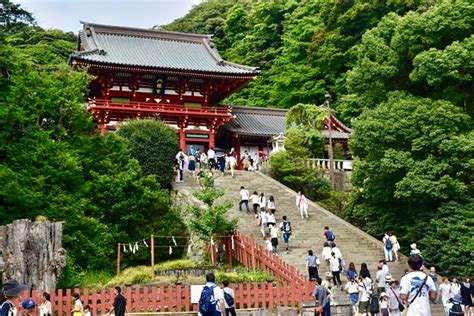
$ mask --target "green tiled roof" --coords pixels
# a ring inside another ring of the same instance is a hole
[[[80,50],[73,53],[69,59],[87,62],[116,65],[155,68],[167,70],[204,72],[221,74],[255,76],[259,73],[258,68],[240,65],[224,61],[219,55],[209,35],[201,35],[189,34],[123,27],[84,23],[83,31],[79,32],[79,42]]]

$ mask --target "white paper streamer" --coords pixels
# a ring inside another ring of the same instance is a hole
[[[133,252],[134,246],[133,248],[132,244],[129,244],[130,253],[131,252]]]
[[[149,247],[146,241],[147,240],[143,240],[143,242],[146,248],[148,248]]]
[[[126,253],[127,253],[127,249],[125,244],[123,244],[123,252]]]
[[[172,239],[175,246],[177,246],[177,243],[173,235],[172,238]]]
[[[169,249],[169,253],[171,256],[172,252],[172,248],[170,245]]]

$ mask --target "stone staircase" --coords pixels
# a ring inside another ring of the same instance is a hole
[[[233,179],[229,174],[223,177],[216,176],[215,184],[216,188],[224,190],[225,194],[218,201],[229,201],[234,205],[228,214],[239,219],[239,229],[242,233],[253,236],[260,244],[265,244],[251,206],[251,214],[247,215],[245,211],[238,212],[239,194],[240,186],[244,186],[252,195],[252,191],[263,192],[267,198],[271,195],[275,197],[277,225],[281,220],[282,216],[286,215],[291,222],[292,228],[292,236],[290,240],[290,250],[288,254],[284,249],[283,239],[279,241],[280,254],[286,262],[298,268],[303,274],[308,275],[305,267],[308,248],[312,249],[317,257],[321,258],[321,253],[324,241],[323,236],[324,226],[329,226],[336,236],[335,242],[341,250],[346,263],[354,262],[358,271],[362,262],[367,263],[373,279],[375,279],[378,260],[384,258],[382,242],[374,238],[313,202],[309,202],[309,219],[301,219],[295,204],[296,193],[268,176],[258,172],[237,171]],[[400,279],[407,267],[406,258],[402,256],[401,261],[388,263],[391,273],[394,278]],[[190,191],[199,190],[198,182],[188,174],[184,183],[177,184],[176,188]],[[444,315],[441,305],[433,305],[432,315]],[[324,278],[326,267],[323,262],[319,268],[319,277]],[[341,299],[346,296],[339,290],[334,291],[336,299]],[[341,279],[345,285],[346,278],[341,275]]]

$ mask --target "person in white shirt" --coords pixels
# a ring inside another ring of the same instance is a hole
[[[268,210],[267,211],[267,215],[266,213],[267,219],[267,225],[269,226],[271,224],[275,226],[276,224],[276,219],[274,213],[274,211]]]
[[[304,217],[308,218],[308,204],[305,196],[299,190],[296,199],[296,205],[298,210],[299,210],[301,218],[303,219]]]
[[[358,286],[359,294],[358,299],[358,303],[359,315],[364,316],[368,316],[369,314],[369,303],[372,286],[372,282],[370,278],[368,277],[362,278],[362,276],[359,276],[358,281],[359,279]]]
[[[46,292],[42,294],[42,302],[39,307],[39,316],[52,316],[52,306],[50,300],[50,294]]]
[[[392,316],[400,316],[401,313],[399,309],[399,304],[401,303],[399,297],[400,290],[399,289],[399,283],[397,280],[393,279],[389,282],[390,287],[389,285],[387,291],[389,302],[388,306],[389,310],[389,314]]]
[[[226,157],[226,159],[230,168],[232,179],[235,175],[235,168],[237,165],[237,161],[235,157],[230,155]]]
[[[215,283],[215,277],[214,273],[211,272],[206,275],[206,282],[205,287],[208,287],[213,289],[213,295],[211,298],[211,304],[213,301],[215,305],[216,303],[216,308],[217,312],[222,314],[223,316],[225,312],[225,304],[224,293],[222,289],[218,286]],[[199,311],[198,316],[203,316],[202,315]]]
[[[439,287],[438,292],[438,299],[441,298],[441,301],[444,307],[446,312],[448,311],[447,307],[450,296],[450,290],[451,286],[449,281],[447,277],[443,277],[442,279],[442,283]]]
[[[451,281],[449,296],[449,298],[452,298],[457,295],[460,295],[460,290],[461,288],[456,277],[453,277]]]
[[[321,256],[326,263],[327,272],[328,271],[330,271],[330,265],[329,261],[331,257],[331,251],[332,253],[331,247],[330,247],[328,242],[324,242],[324,246],[322,251],[322,255]]]
[[[258,155],[258,153],[255,153],[254,159],[253,159],[256,172],[257,171],[259,171],[260,165],[259,160],[260,162],[260,159]]]
[[[400,283],[400,299],[408,304],[408,315],[413,316],[431,316],[431,312],[430,301],[434,302],[436,297],[436,288],[432,279],[427,275],[421,271],[423,264],[423,258],[417,254],[409,256],[408,264],[413,271],[403,276]]]
[[[380,295],[381,295],[381,293],[386,291],[386,287],[385,289],[386,283],[386,271],[384,271],[382,266],[380,264],[378,267],[377,275],[376,273],[377,290],[377,294]]]
[[[267,222],[267,215],[265,210],[263,209],[261,209],[259,218],[259,222],[261,230],[264,240],[266,236]]]
[[[415,243],[411,243],[413,244],[410,244],[411,251],[410,252],[410,256],[413,255],[421,255],[421,251],[417,248],[417,244]]]
[[[355,315],[357,314],[358,290],[358,284],[354,278],[350,278],[350,280],[346,283],[345,288],[344,288],[350,299],[351,303],[351,304],[353,307],[353,311]]]
[[[336,258],[340,259],[344,258],[343,257],[341,250],[337,247],[335,243],[332,243],[331,252],[334,252],[336,257]]]
[[[263,192],[260,195],[258,202],[259,200],[259,206],[261,210],[265,210],[266,204],[266,199]]]
[[[268,208],[266,209],[273,212],[271,213],[275,213],[276,208],[275,201],[273,195],[270,195],[268,199],[266,207]]]
[[[278,244],[279,232],[279,228],[274,224],[269,224],[270,236],[271,237],[272,251],[274,253],[278,253]]]
[[[254,191],[252,195],[250,197],[250,201],[252,204],[253,210],[255,214],[255,217],[258,217],[259,201],[259,197],[257,191]]]
[[[248,214],[250,213],[250,209],[249,208],[248,203],[250,196],[249,192],[243,187],[245,186],[241,186],[240,189],[240,195],[239,210],[241,213],[242,209],[242,204],[244,204],[246,208]]]
[[[212,168],[217,169],[216,157],[215,150],[214,152],[213,148],[209,148],[207,155],[209,166],[212,170]]]
[[[230,282],[228,280],[224,280],[223,282],[223,286],[225,309],[225,316],[236,316],[235,305],[235,294],[233,289],[229,287]],[[234,304],[230,305],[229,305],[228,301],[228,297],[230,297],[234,300]]]
[[[336,257],[335,253],[333,252],[331,253],[330,264],[331,272],[333,277],[334,287],[343,285],[340,279],[340,259]]]

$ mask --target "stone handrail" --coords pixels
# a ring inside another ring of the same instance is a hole
[[[330,161],[329,159],[317,158],[308,158],[306,164],[309,169],[329,170],[330,168]],[[346,160],[334,159],[334,169],[337,170],[352,170],[352,165],[353,161],[351,160]]]

